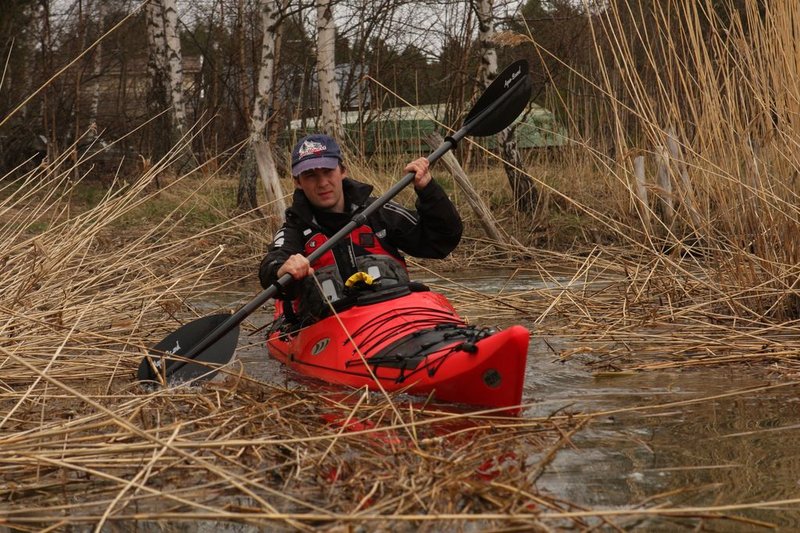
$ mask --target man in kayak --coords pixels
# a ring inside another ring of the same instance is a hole
[[[383,287],[407,284],[409,280],[403,253],[422,258],[444,259],[459,243],[463,228],[459,214],[441,186],[432,179],[427,158],[422,157],[411,162],[403,170],[415,173],[414,188],[417,196],[415,212],[390,200],[368,217],[366,223],[354,230],[312,265],[306,257],[349,222],[361,210],[376,199],[371,195],[373,186],[350,179],[336,140],[326,135],[316,134],[301,139],[292,150],[292,171],[295,187],[292,204],[286,211],[284,224],[276,234],[260,266],[259,275],[262,286],[267,288],[288,272],[298,282],[288,288],[284,297],[296,299],[292,307],[299,313],[304,323],[326,315],[330,304],[346,298],[346,288],[355,280]]]

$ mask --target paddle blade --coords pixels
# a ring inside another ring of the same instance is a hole
[[[208,374],[204,379],[213,375],[213,367],[223,365],[229,362],[233,356],[238,342],[239,330],[238,324],[218,340],[194,356],[189,361],[180,358],[205,338],[221,324],[231,317],[227,314],[218,314],[201,318],[184,325],[155,345],[143,359],[138,369],[137,376],[138,381],[152,381],[159,382],[186,381]],[[173,355],[180,356],[177,358],[170,357]]]
[[[498,133],[510,125],[519,116],[530,100],[531,84],[527,60],[518,60],[510,65],[497,76],[481,96],[471,110],[464,122],[464,127],[468,127],[470,135],[477,136],[488,136]],[[485,113],[491,106],[497,106],[489,112]]]

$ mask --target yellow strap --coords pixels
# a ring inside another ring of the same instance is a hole
[[[356,283],[361,282],[367,285],[372,285],[374,282],[373,278],[368,274],[364,272],[356,272],[348,278],[344,285],[348,288],[352,288]]]

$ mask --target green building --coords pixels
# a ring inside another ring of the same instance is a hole
[[[391,108],[380,112],[365,112],[351,111],[342,113],[342,123],[351,143],[364,154],[426,151],[424,137],[434,131],[444,132],[446,128],[444,117],[445,105],[424,105],[424,106]],[[517,148],[536,148],[558,146],[566,144],[566,129],[557,122],[552,112],[535,104],[529,104],[529,108],[515,120]],[[317,118],[291,121],[291,138],[288,144],[305,134],[317,131]],[[483,145],[491,149],[496,148],[496,140],[493,136],[479,140]]]

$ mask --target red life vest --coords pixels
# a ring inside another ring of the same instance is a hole
[[[393,259],[407,271],[407,266],[404,260],[388,251],[381,243],[370,227],[366,225],[362,225],[351,231],[347,238],[356,246],[361,249],[356,251],[356,257],[371,255],[385,256]],[[314,233],[306,242],[304,247],[306,256],[311,254],[328,240],[328,237],[321,233]],[[337,264],[336,263],[332,250],[328,250],[311,265],[315,270],[328,266]]]
[[[351,248],[356,271],[368,274],[371,278],[388,287],[409,282],[407,267],[405,261],[385,248],[369,226],[363,225],[353,230],[346,238],[352,243]],[[346,296],[345,285],[346,280],[342,278],[343,274],[340,270],[332,250],[329,250],[312,264],[316,281],[308,279],[303,280],[301,293],[294,301],[292,307],[299,315],[318,318],[327,315],[329,305],[338,301]],[[306,242],[304,247],[305,255],[308,256],[325,243],[329,238],[321,233],[315,233]],[[317,285],[321,286],[322,292],[318,289]]]

